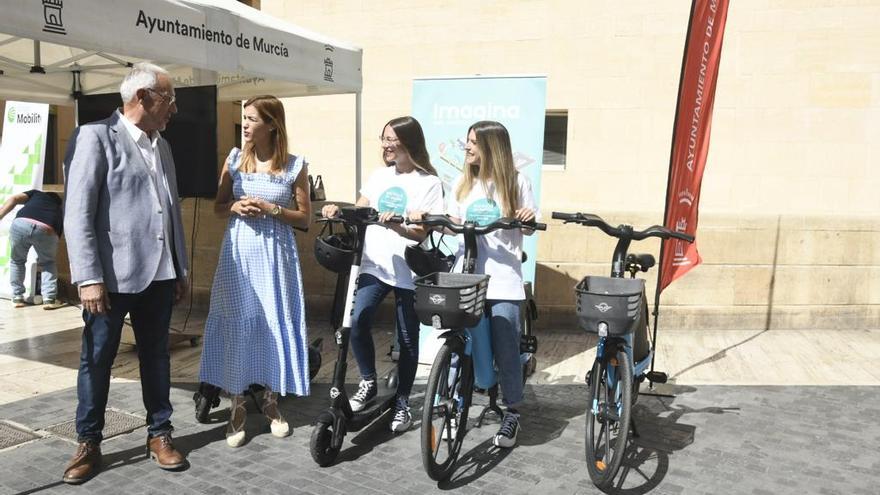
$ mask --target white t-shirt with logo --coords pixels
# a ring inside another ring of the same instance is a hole
[[[486,298],[494,300],[524,300],[521,256],[522,256],[523,233],[520,229],[504,230],[500,229],[488,234],[477,236],[477,246],[478,252],[474,272],[491,275]],[[458,201],[454,194],[463,179],[461,176],[452,188],[448,203],[447,214],[465,221],[474,221],[481,225],[486,225],[504,216],[499,197],[495,192],[494,186],[491,181],[485,186],[478,180],[467,196],[463,201]],[[537,211],[531,184],[523,174],[518,174],[519,208],[528,208]],[[464,246],[463,236],[459,236],[459,249],[457,256],[455,271],[460,271],[463,264]]]
[[[441,214],[443,210],[443,193],[441,181],[437,176],[424,173],[417,169],[409,173],[398,173],[395,166],[388,166],[373,173],[359,193],[369,200],[369,205],[380,213],[391,211],[398,215],[406,216],[412,211],[423,211],[434,214]],[[369,273],[388,285],[406,289],[414,289],[413,275],[404,258],[405,247],[416,243],[387,228],[372,224],[367,229],[360,273]]]

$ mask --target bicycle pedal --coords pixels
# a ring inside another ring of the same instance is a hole
[[[612,408],[605,408],[600,406],[600,412],[596,416],[599,422],[603,422],[607,419],[610,423],[615,423],[619,421],[619,416],[616,411]]]
[[[656,383],[661,384],[667,383],[668,377],[666,373],[657,371],[651,371],[646,374],[647,379],[652,383]]]

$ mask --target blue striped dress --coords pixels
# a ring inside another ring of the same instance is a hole
[[[292,227],[270,216],[250,218],[232,214],[226,230],[214,279],[200,365],[200,380],[219,387],[232,394],[240,394],[251,384],[264,385],[281,394],[309,395],[307,338],[305,314],[299,257]],[[304,163],[303,157],[290,156],[284,172],[277,175],[262,173],[246,173],[239,171],[240,151],[236,147],[229,155],[229,169],[233,182],[233,197],[254,196],[285,207],[291,204],[292,186]]]

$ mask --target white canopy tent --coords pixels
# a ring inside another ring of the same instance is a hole
[[[0,98],[68,105],[74,105],[78,96],[114,92],[132,63],[145,60],[160,64],[171,72],[177,87],[216,85],[220,101],[243,100],[260,93],[284,97],[354,93],[355,97],[357,179],[360,175],[362,50],[284,22],[233,0],[0,0]]]

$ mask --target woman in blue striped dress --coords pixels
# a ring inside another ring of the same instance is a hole
[[[278,394],[309,395],[307,338],[300,266],[293,227],[307,228],[311,217],[307,166],[303,158],[288,154],[284,111],[281,102],[273,96],[257,96],[245,102],[242,120],[243,150],[233,148],[225,162],[215,203],[215,214],[229,219],[212,288],[209,314],[206,324],[200,370],[200,380],[221,388],[229,394],[232,400],[230,417],[226,432],[227,443],[234,448],[244,444],[246,412],[243,394],[251,383],[265,386],[262,409],[269,421],[272,435],[282,437],[289,435],[291,429],[277,407]]]

